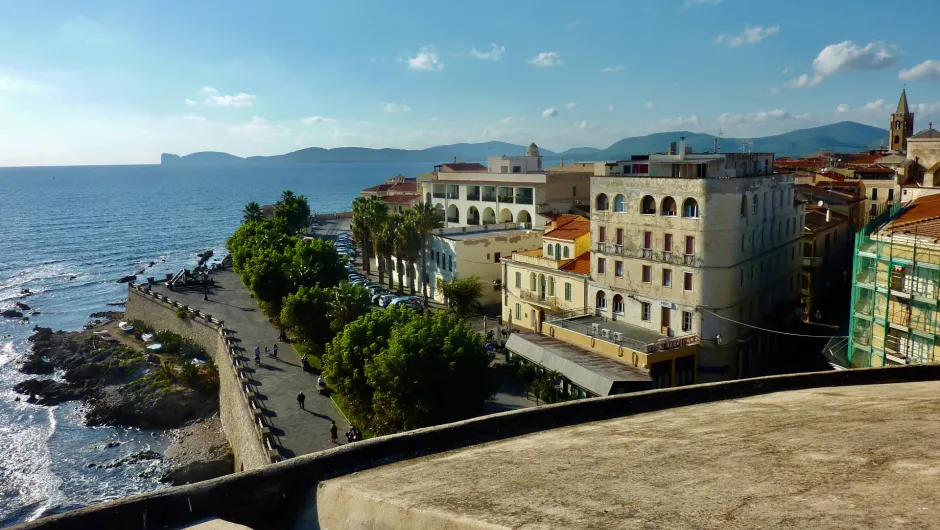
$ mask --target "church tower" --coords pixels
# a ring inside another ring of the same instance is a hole
[[[897,151],[906,151],[907,143],[907,138],[913,135],[914,129],[914,115],[910,113],[906,95],[906,89],[903,88],[896,112],[891,115],[890,134],[890,149]]]

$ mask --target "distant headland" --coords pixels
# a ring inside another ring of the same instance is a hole
[[[418,162],[438,163],[456,158],[462,160],[483,160],[490,156],[511,155],[525,151],[525,146],[496,141],[481,143],[464,143],[436,146],[420,150],[354,147],[327,148],[312,147],[280,155],[241,157],[221,152],[199,152],[182,156],[164,153],[161,157],[161,165],[228,165],[252,163],[332,163],[365,162],[387,163]],[[879,147],[887,142],[888,130],[847,121],[813,128],[795,130],[779,135],[750,139],[720,138],[721,151],[726,152],[739,151],[743,145],[748,145],[751,150],[759,152],[773,152],[780,156],[802,156],[825,149],[854,152]],[[627,158],[631,155],[658,152],[677,136],[685,136],[687,144],[696,152],[707,152],[714,149],[716,136],[685,131],[677,131],[625,138],[604,149],[589,147],[572,148],[560,153],[544,149],[539,150],[546,160],[611,160]]]

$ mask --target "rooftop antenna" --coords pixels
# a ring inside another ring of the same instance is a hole
[[[715,138],[715,152],[716,154],[721,152],[721,148],[720,143],[721,139],[725,133],[721,127],[719,127],[719,132],[718,137]]]
[[[753,139],[740,139],[740,148],[741,152],[750,153],[752,152],[753,143]]]

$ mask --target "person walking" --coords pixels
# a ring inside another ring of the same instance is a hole
[[[331,442],[334,443],[338,443],[337,441],[338,435],[337,437],[338,428],[335,422],[335,420],[333,420],[332,422],[331,420],[330,434]]]
[[[301,409],[305,409],[305,394],[302,392],[300,392],[297,397],[298,404]]]
[[[277,360],[278,354],[278,348],[277,344],[274,344],[272,350],[273,357],[276,361]]]

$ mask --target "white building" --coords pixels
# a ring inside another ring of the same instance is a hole
[[[634,156],[631,160],[619,162],[592,178],[591,238],[593,255],[588,299],[592,316],[625,323],[665,337],[697,337],[701,344],[697,368],[699,381],[719,380],[758,374],[768,358],[773,337],[756,335],[736,322],[780,329],[780,322],[768,321],[775,310],[788,310],[799,297],[804,204],[795,200],[792,174],[774,174],[772,153],[691,154],[682,141],[677,154]]]
[[[445,216],[445,227],[488,225],[500,223],[524,223],[540,230],[544,225],[546,220],[538,213],[587,213],[589,196],[590,174],[583,172],[544,171],[537,146],[533,143],[528,148],[525,156],[509,156],[489,157],[487,165],[457,162],[435,166],[435,173],[418,176],[423,199],[440,209]]]

